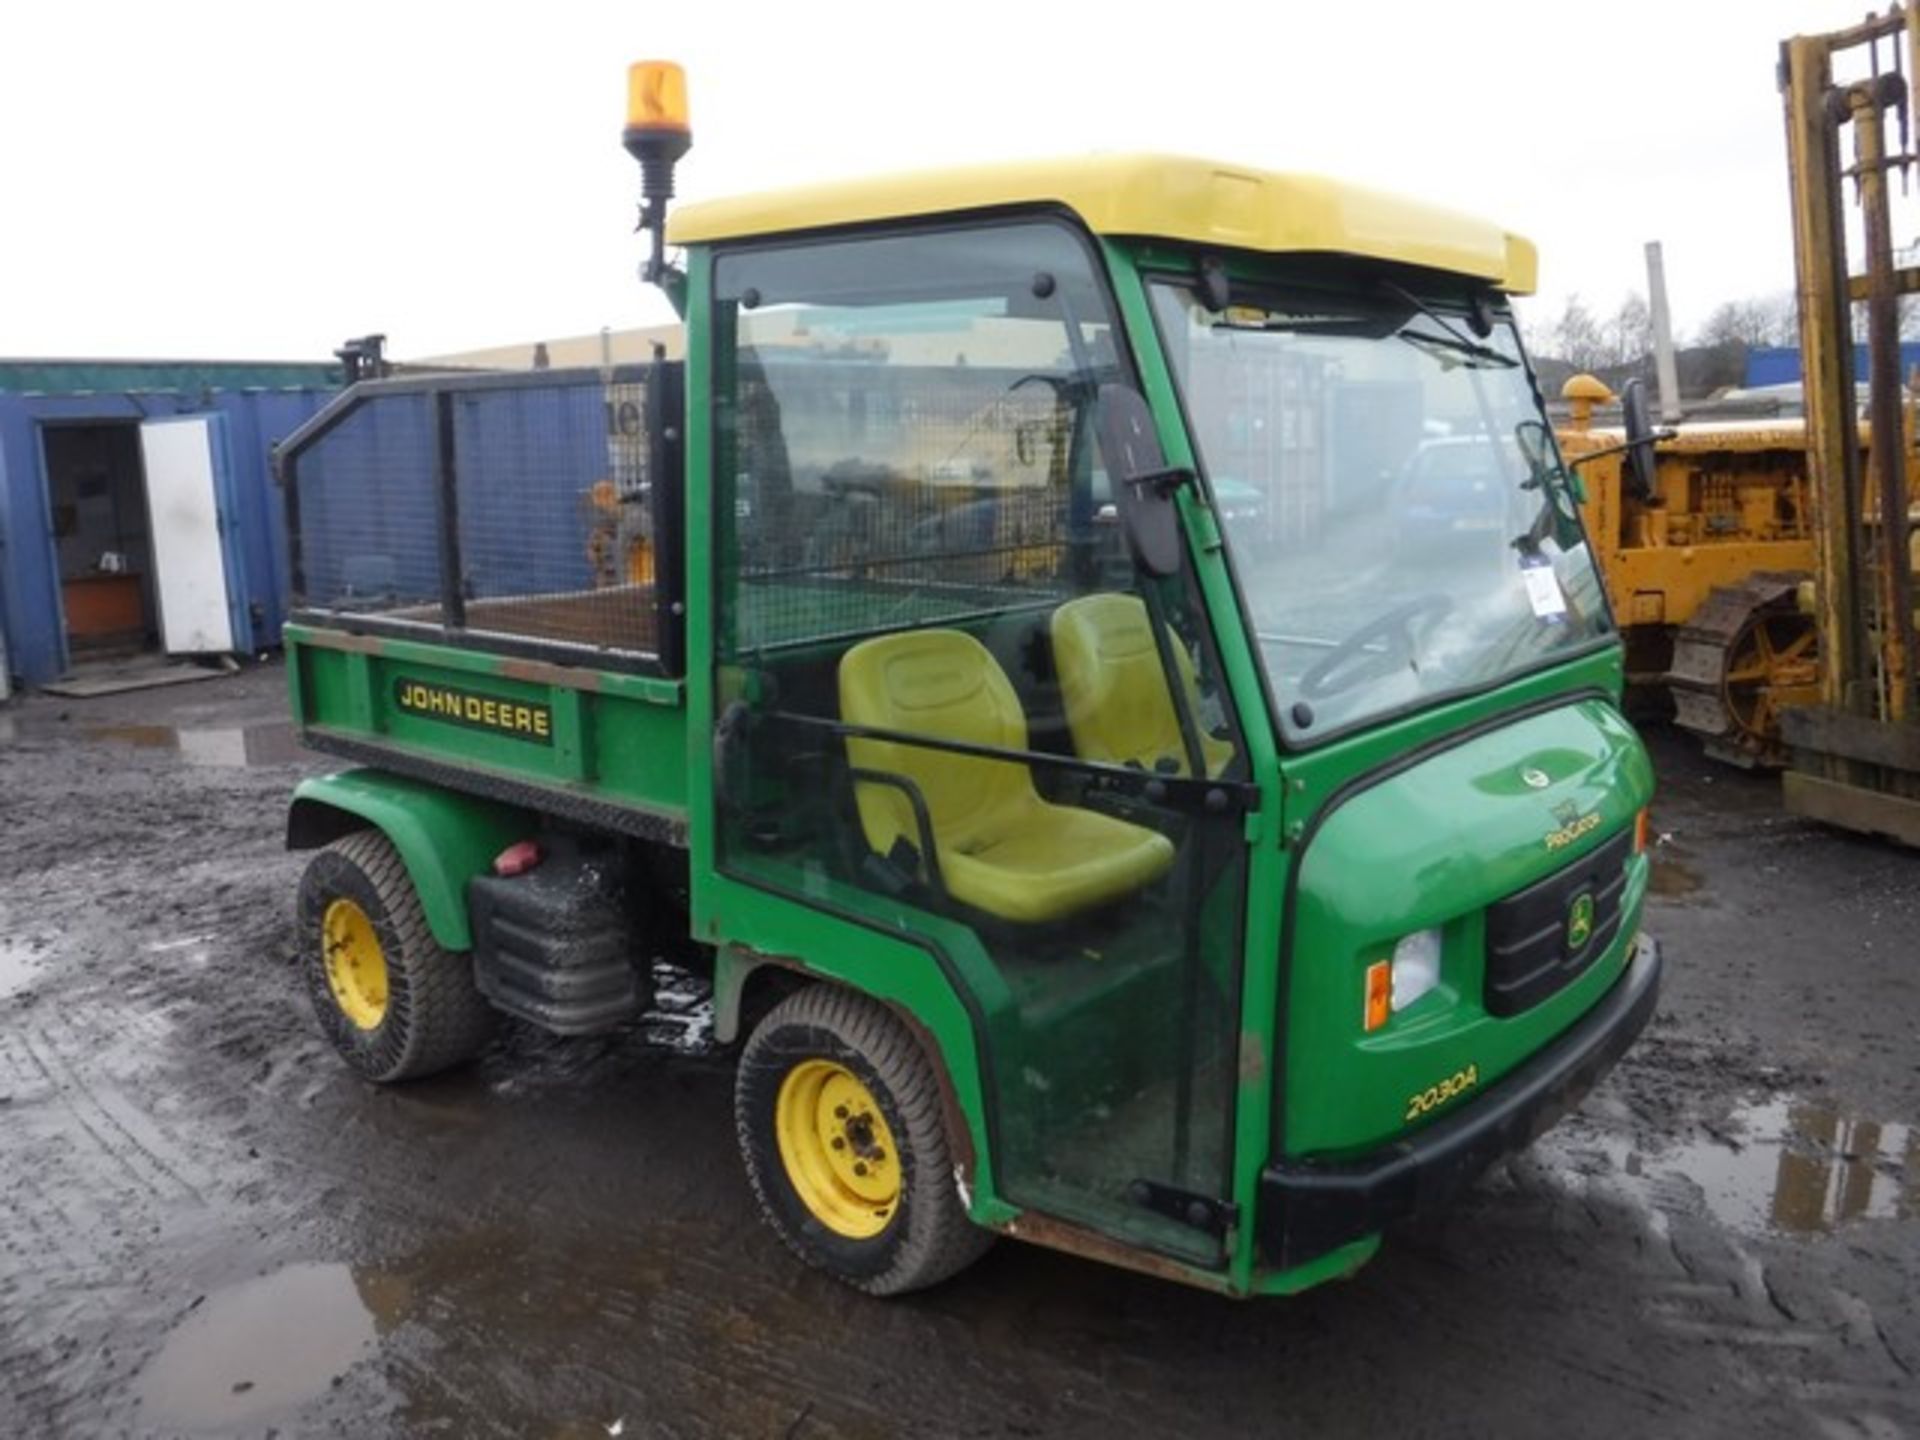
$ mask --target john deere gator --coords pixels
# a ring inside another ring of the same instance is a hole
[[[635,66],[626,143],[642,162],[651,275],[684,315],[685,358],[588,370],[436,375],[359,383],[281,449],[298,615],[286,634],[293,710],[306,743],[352,767],[299,785],[287,840],[313,853],[297,901],[304,971],[322,1028],[369,1081],[403,1082],[473,1057],[500,1015],[569,1035],[631,1026],[650,1006],[655,957],[673,953],[711,979],[714,1041],[736,1053],[735,1117],[746,1177],[768,1221],[803,1260],[876,1295],[936,1283],[1004,1234],[1236,1295],[1287,1293],[1354,1271],[1394,1220],[1435,1207],[1562,1114],[1625,1049],[1653,1011],[1662,960],[1642,925],[1650,761],[1621,713],[1622,647],[1510,308],[1535,282],[1534,248],[1496,226],[1323,179],[1157,155],[988,166],[667,207],[689,131],[678,69]]]

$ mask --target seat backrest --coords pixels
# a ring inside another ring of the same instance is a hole
[[[1155,769],[1163,758],[1175,761],[1182,776],[1189,772],[1181,730],[1154,641],[1147,609],[1140,596],[1103,592],[1070,601],[1057,608],[1051,620],[1051,639],[1064,709],[1077,754],[1083,759]],[[1170,635],[1169,644],[1191,714],[1198,715],[1198,688],[1192,660],[1184,645]],[[1210,773],[1218,773],[1232,754],[1231,746],[1203,734],[1202,746]]]
[[[841,718],[846,723],[916,735],[1012,749],[1026,749],[1028,738],[1025,716],[1006,674],[980,642],[964,632],[948,629],[924,629],[870,639],[853,647],[840,660],[838,679]],[[915,784],[925,798],[938,848],[960,851],[1038,799],[1026,766],[884,740],[849,738],[848,753],[852,766],[896,775]],[[918,848],[921,843],[910,800],[895,786],[866,783],[855,788],[862,828],[872,849],[885,855],[902,835]]]

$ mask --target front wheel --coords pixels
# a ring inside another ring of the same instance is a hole
[[[993,1237],[968,1221],[956,1184],[936,1074],[915,1039],[900,1021],[876,1001],[829,985],[814,985],[782,1001],[756,1028],[742,1053],[735,1089],[736,1128],[749,1178],[765,1219],[804,1261],[869,1294],[890,1295],[930,1286],[958,1272],[985,1252]]]
[[[302,876],[298,900],[299,962],[321,1027],[346,1061],[367,1078],[384,1083],[428,1075],[460,1063],[478,1052],[493,1026],[493,1012],[475,984],[470,956],[443,949],[434,939],[402,858],[378,830],[362,830],[338,839],[316,853]]]

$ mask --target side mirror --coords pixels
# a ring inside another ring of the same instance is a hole
[[[1655,432],[1651,421],[1644,382],[1638,377],[1627,379],[1622,392],[1622,409],[1626,440],[1622,461],[1630,491],[1641,500],[1651,499],[1655,493]]]
[[[1102,461],[1111,479],[1115,504],[1135,560],[1150,576],[1163,577],[1179,573],[1181,558],[1178,516],[1173,497],[1178,488],[1192,479],[1191,471],[1167,468],[1148,405],[1138,391],[1124,384],[1108,383],[1100,386],[1098,432]]]
[[[1515,443],[1528,470],[1527,489],[1544,489],[1557,505],[1572,518],[1569,508],[1585,502],[1587,494],[1577,470],[1570,467],[1563,469],[1564,487],[1557,487],[1552,483],[1554,472],[1562,469],[1555,456],[1553,435],[1545,422],[1528,418],[1516,424],[1514,432]]]

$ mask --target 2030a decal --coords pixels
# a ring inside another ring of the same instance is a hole
[[[1403,1119],[1410,1122],[1428,1113],[1478,1084],[1477,1064],[1470,1065],[1409,1098]]]

